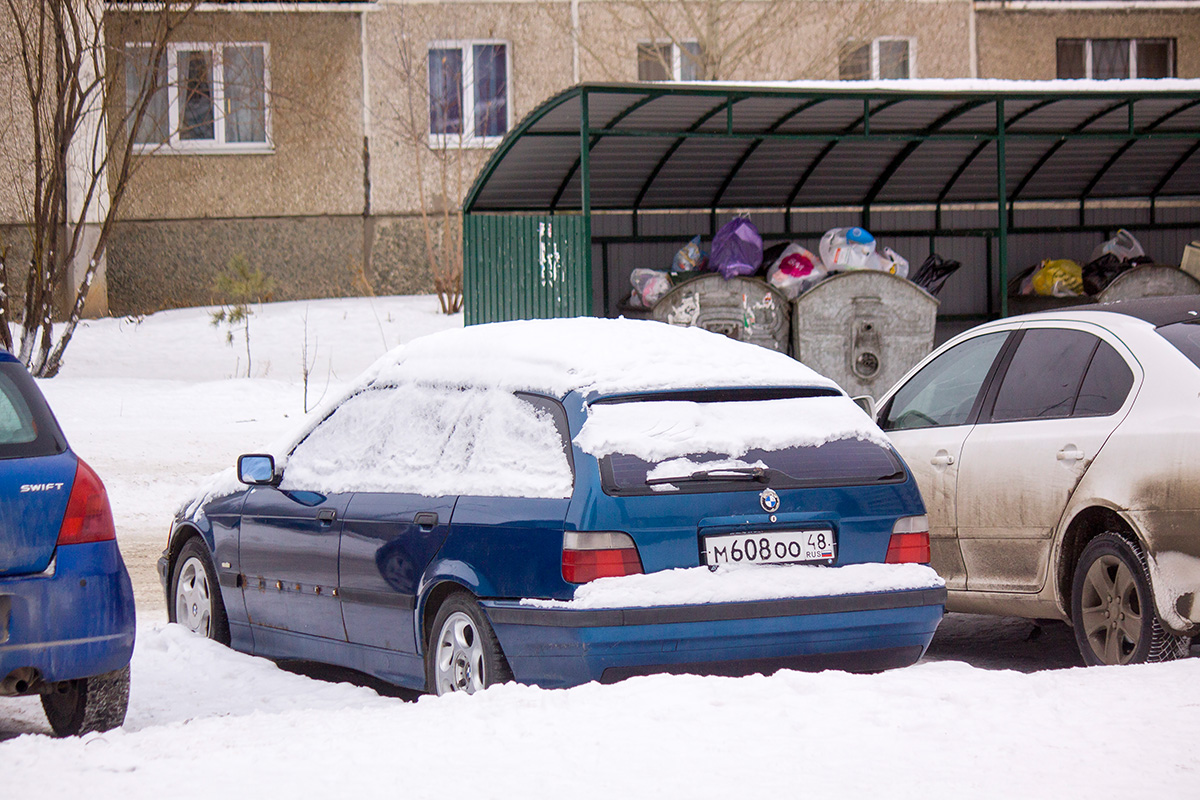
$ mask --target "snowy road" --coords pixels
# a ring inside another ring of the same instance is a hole
[[[198,310],[167,312],[139,323],[99,320],[79,332],[62,377],[42,384],[73,445],[103,475],[113,499],[121,545],[135,582],[140,622],[129,717],[123,730],[71,740],[50,740],[37,698],[0,699],[0,797],[209,798],[235,792],[278,796],[449,797],[764,797],[963,797],[1194,796],[1200,769],[1193,742],[1200,737],[1200,659],[1140,667],[1079,669],[1069,627],[1014,620],[953,615],[944,622],[924,664],[873,676],[786,673],[741,679],[658,676],[558,692],[504,685],[475,697],[426,698],[413,702],[352,685],[306,678],[163,625],[165,610],[154,568],[173,509],[196,481],[287,430],[303,413],[301,358],[306,308],[310,358],[317,348],[309,397],[348,381],[388,346],[462,321],[438,316],[431,297],[273,304],[251,319],[255,377],[235,378],[239,356]]]

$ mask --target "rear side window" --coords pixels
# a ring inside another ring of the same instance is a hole
[[[548,399],[490,389],[405,384],[397,386],[372,387],[344,401],[293,450],[286,464],[281,488],[332,493],[353,491],[410,493],[434,497],[452,495],[567,498],[573,490],[573,476],[561,428],[566,422],[560,405]]]
[[[1026,331],[1013,356],[997,395],[991,418],[994,422],[1058,418],[1070,416],[1085,372],[1099,341],[1095,336],[1077,330],[1035,329]]]
[[[0,363],[0,459],[31,457],[58,454],[66,449],[65,440],[34,381],[20,365],[12,362]]]
[[[928,364],[897,392],[890,403],[882,425],[884,430],[900,430],[965,424],[969,418],[976,399],[998,353],[1009,336],[1009,332],[996,332],[973,338],[950,349]]]
[[[1114,413],[1121,408],[1134,382],[1134,375],[1124,360],[1113,347],[1102,341],[1097,348],[1089,366],[1076,401],[1073,416],[1106,416]]]
[[[1195,365],[1200,367],[1200,322],[1181,322],[1163,326],[1156,329],[1157,333],[1166,339]]]

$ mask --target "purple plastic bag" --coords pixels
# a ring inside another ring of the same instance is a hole
[[[739,217],[732,220],[721,228],[713,239],[710,257],[710,269],[716,270],[727,280],[736,276],[754,274],[760,269],[763,256],[762,238],[754,224],[747,218]]]

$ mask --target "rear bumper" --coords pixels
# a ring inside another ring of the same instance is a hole
[[[135,616],[132,586],[115,541],[59,546],[50,570],[40,574],[0,579],[0,681],[19,668],[35,668],[43,681],[51,682],[92,676],[120,669],[130,662],[135,636]]]
[[[570,686],[592,681],[610,682],[634,675],[664,672],[735,675],[774,671],[783,668],[871,671],[913,664],[924,653],[943,615],[945,588],[926,589],[808,598],[650,608],[588,610],[533,607],[505,600],[483,603],[517,681],[548,687]]]

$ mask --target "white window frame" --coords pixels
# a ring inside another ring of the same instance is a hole
[[[1107,40],[1118,40],[1127,38],[1129,45],[1129,74],[1128,79],[1137,79],[1138,57],[1137,49],[1139,38],[1131,37],[1097,37],[1084,39],[1084,59],[1085,79],[1093,79],[1093,43],[1096,39]],[[1175,68],[1176,50],[1176,39],[1171,37],[1150,37],[1139,37],[1144,41],[1167,42],[1169,50],[1169,57],[1172,68]]]
[[[642,47],[657,47],[663,45],[671,45],[671,77],[667,80],[678,82],[695,82],[693,81],[685,81],[682,77],[684,58],[681,47],[671,39],[658,39],[654,40],[641,40],[637,42],[638,50]],[[699,48],[700,44],[698,40],[685,40],[682,44],[695,44]]]
[[[512,47],[511,42],[501,39],[464,39],[460,40],[434,40],[429,43],[426,52],[426,90],[429,86],[428,51],[445,49],[459,49],[462,53],[463,91],[462,106],[463,132],[459,134],[436,134],[429,131],[429,147],[436,150],[451,149],[481,149],[497,147],[513,126],[513,106]],[[476,136],[474,132],[475,124],[475,106],[473,86],[475,72],[473,47],[487,45],[503,45],[505,49],[505,108],[506,112],[505,133],[499,136]],[[433,123],[431,116],[427,128]]]
[[[271,91],[270,44],[264,41],[223,41],[219,42],[168,42],[166,53],[167,83],[168,136],[166,142],[134,144],[134,152],[164,154],[246,154],[274,152],[272,104],[270,100]],[[251,47],[258,46],[263,48],[263,77],[265,124],[265,142],[225,142],[225,126],[223,57],[224,49],[230,47]],[[211,54],[212,64],[214,138],[210,140],[187,140],[180,138],[178,51],[206,51]],[[149,48],[152,43],[126,42],[126,48]]]
[[[917,37],[897,36],[881,36],[873,39],[871,43],[871,70],[872,80],[884,80],[880,77],[881,69],[880,42],[903,41],[908,43],[908,74],[906,79],[913,79],[917,77]]]

